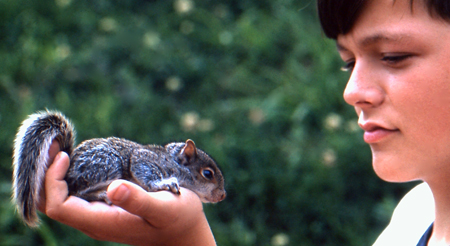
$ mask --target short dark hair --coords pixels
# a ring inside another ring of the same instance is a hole
[[[333,39],[336,39],[338,35],[345,34],[350,31],[359,15],[362,11],[368,1],[369,0],[317,0],[318,14],[322,28],[326,36]],[[441,18],[450,22],[450,0],[418,0],[420,1],[424,1],[429,11],[431,16],[436,16]],[[410,0],[412,5],[415,0]]]

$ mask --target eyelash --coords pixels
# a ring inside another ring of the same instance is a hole
[[[406,54],[404,55],[395,55],[383,56],[381,59],[381,61],[386,62],[390,65],[395,65],[395,64],[403,61],[411,57],[413,55]],[[355,63],[355,61],[349,61],[351,62],[347,62],[341,69],[341,70],[346,72],[350,72],[353,70]]]
[[[352,62],[347,62],[342,68],[341,66],[341,71],[347,72],[351,72],[353,70],[355,63],[355,61],[350,61]]]
[[[391,64],[394,64],[402,61],[406,59],[411,57],[411,55],[407,54],[403,55],[395,55],[389,56],[385,56],[380,60],[387,62]]]

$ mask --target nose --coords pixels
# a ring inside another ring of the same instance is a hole
[[[344,91],[344,100],[349,104],[355,107],[357,112],[362,109],[376,107],[382,104],[385,98],[385,94],[382,88],[380,81],[380,76],[375,69],[370,67],[369,64],[360,63],[353,68],[351,75]]]
[[[226,193],[225,190],[219,199],[221,199],[218,201],[221,201],[225,199],[226,197]]]

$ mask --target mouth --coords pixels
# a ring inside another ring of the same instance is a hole
[[[385,127],[375,123],[367,122],[363,124],[359,124],[359,125],[364,131],[364,141],[369,144],[377,143],[380,142],[388,137],[393,134],[399,131],[398,129],[394,128]]]
[[[211,196],[203,196],[199,195],[200,199],[203,203],[212,203],[214,204],[220,202],[226,198],[226,192],[224,191],[219,194],[211,194]]]

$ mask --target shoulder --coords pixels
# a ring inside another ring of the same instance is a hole
[[[415,246],[430,225],[434,220],[434,201],[432,193],[430,189],[426,183],[421,183],[415,187],[403,197],[395,209],[392,216],[389,224],[375,242],[372,246],[407,245]]]

